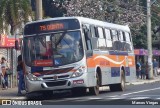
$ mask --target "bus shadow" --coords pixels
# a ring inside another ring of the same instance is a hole
[[[97,95],[90,94],[88,90],[85,94],[75,94],[77,95],[73,94],[72,93],[70,90],[64,91],[66,90],[62,91],[53,91],[53,94],[48,94],[50,95],[40,93],[36,93],[31,95],[32,96],[27,96],[27,98],[25,99],[30,100],[60,100],[68,98],[72,99],[77,98],[86,97],[91,96],[95,96]],[[103,95],[104,94],[112,92],[109,90],[102,90],[104,91],[100,91],[99,95]]]

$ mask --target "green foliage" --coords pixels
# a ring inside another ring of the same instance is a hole
[[[52,17],[71,16],[82,16],[101,20],[105,20],[105,21],[113,23],[129,25],[131,29],[133,39],[133,43],[135,48],[147,48],[147,16],[146,18],[147,12],[147,0],[43,0],[44,17]],[[159,22],[160,14],[160,0],[151,0],[151,2],[155,1],[154,2],[151,7],[152,19],[152,30],[154,30],[156,26],[159,26],[160,20]],[[152,34],[152,39],[156,38],[155,34]],[[31,0],[34,1],[36,0]]]
[[[6,32],[9,25],[11,26],[11,34],[14,34],[15,30],[21,26],[22,22],[27,22],[29,20],[29,16],[33,17],[32,16],[31,6],[29,0],[0,0],[0,17],[1,15],[0,20],[0,33],[2,33],[4,29]]]
[[[133,33],[137,33],[133,35],[132,36],[134,48],[139,48],[139,49],[143,48],[146,49],[147,47],[147,32],[146,34],[147,29],[146,25],[145,25],[141,27],[139,31],[138,29],[138,33],[137,31],[133,31],[135,30],[131,28],[131,32]]]
[[[143,25],[140,30],[134,31],[132,28],[132,33],[134,34],[133,37],[134,48],[142,48],[146,49],[147,47],[147,21],[146,24]],[[159,20],[160,16],[158,16],[159,10],[160,12],[160,7],[157,6],[157,4],[160,4],[158,1],[157,3],[158,0],[153,3],[155,4],[152,4],[151,9],[151,15],[152,13],[151,19],[151,23],[152,31],[154,30],[157,25],[158,27],[160,22]],[[140,6],[144,7],[144,9],[143,9],[145,14],[147,14],[147,4],[146,0],[140,0]],[[152,33],[152,41],[156,38],[156,34]]]
[[[54,0],[56,1],[50,0],[45,0],[41,1],[43,2],[44,16],[45,17],[62,17],[66,12],[66,10],[64,6],[63,8],[63,4],[65,0]]]

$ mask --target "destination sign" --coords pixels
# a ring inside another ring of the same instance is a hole
[[[59,31],[72,30],[76,29],[80,29],[80,25],[77,19],[67,19],[63,20],[52,20],[37,22],[31,23],[26,25],[24,29],[24,36],[29,35],[35,34],[46,33]]]
[[[47,31],[54,30],[64,29],[64,27],[65,27],[63,23],[55,23],[55,24],[41,25],[39,27],[41,32],[42,31],[46,31],[49,30]]]

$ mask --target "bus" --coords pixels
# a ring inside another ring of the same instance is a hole
[[[54,91],[63,90],[71,90],[73,94],[85,94],[87,88],[91,94],[95,95],[99,95],[99,88],[103,86],[109,86],[111,91],[124,91],[126,83],[135,80],[136,76],[135,62],[135,58],[133,46],[132,39],[129,27],[127,26],[110,23],[93,19],[82,17],[59,17],[57,18],[53,18],[45,19],[37,21],[30,22],[25,25],[23,35],[24,35],[22,44],[22,55],[24,64],[25,80],[25,86],[27,94],[30,94],[38,92],[50,94]]]

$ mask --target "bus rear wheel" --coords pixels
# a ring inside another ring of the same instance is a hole
[[[100,83],[100,78],[97,72],[96,74],[96,86],[92,87],[89,88],[89,92],[93,95],[99,95],[99,91]]]
[[[124,71],[122,69],[121,76],[121,82],[122,83],[118,84],[118,90],[120,91],[124,91],[125,89],[125,78]]]
[[[124,72],[125,71],[121,70],[121,80],[119,84],[111,84],[110,86],[110,90],[113,91],[124,91],[125,89],[125,77]]]

